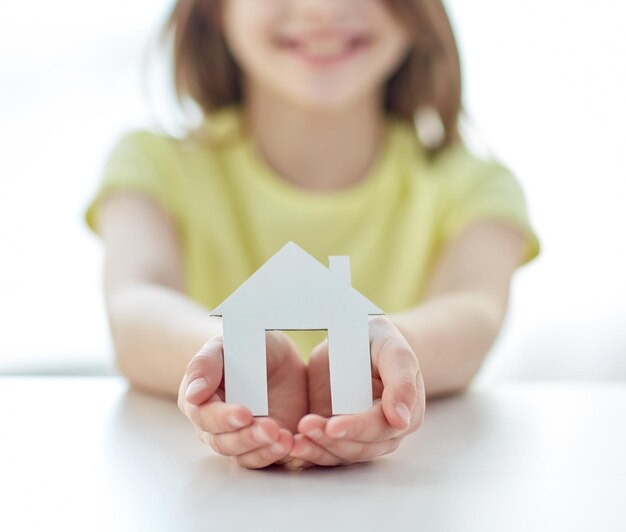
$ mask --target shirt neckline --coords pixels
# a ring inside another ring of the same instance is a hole
[[[400,137],[408,126],[392,115],[386,115],[382,136],[381,146],[364,177],[356,183],[340,189],[322,190],[305,188],[282,178],[267,162],[251,137],[245,131],[240,108],[236,106],[228,106],[213,112],[204,125],[214,145],[220,145],[235,150],[237,156],[234,158],[246,180],[253,181],[269,193],[285,201],[305,208],[309,205],[318,209],[322,206],[347,208],[351,205],[358,204],[372,195],[372,190],[379,186],[386,180],[393,178],[399,158],[397,153],[402,143]]]

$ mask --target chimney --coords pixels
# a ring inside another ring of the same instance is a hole
[[[342,279],[349,285],[351,286],[350,256],[329,256],[329,267],[330,271],[337,275]]]

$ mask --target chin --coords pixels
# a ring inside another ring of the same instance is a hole
[[[284,95],[284,100],[289,102],[295,106],[305,110],[322,114],[332,114],[353,108],[365,100],[366,96],[373,93],[367,93],[361,90],[348,90],[344,91],[326,91],[322,92],[300,91],[294,91]]]

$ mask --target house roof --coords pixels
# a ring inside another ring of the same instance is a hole
[[[252,306],[265,311],[272,306],[276,307],[281,306],[293,311],[297,303],[299,308],[309,305],[313,307],[317,303],[332,298],[334,302],[349,302],[356,305],[369,315],[382,315],[383,311],[349,284],[339,275],[330,270],[293,242],[288,242],[274,255],[269,259],[210,314],[216,316],[222,316],[235,310],[248,309]]]

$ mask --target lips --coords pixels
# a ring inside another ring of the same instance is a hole
[[[345,34],[330,33],[332,34],[314,34],[297,37],[286,37],[279,40],[279,46],[283,49],[294,54],[304,61],[315,63],[331,63],[346,59],[362,49],[369,43],[369,39],[365,35]]]

